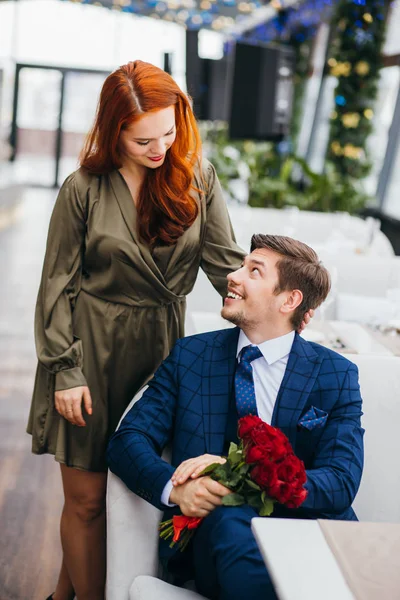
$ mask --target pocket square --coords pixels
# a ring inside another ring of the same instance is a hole
[[[310,431],[316,428],[319,428],[324,426],[328,418],[328,413],[318,408],[311,406],[309,410],[304,414],[298,422],[299,426],[306,429]]]

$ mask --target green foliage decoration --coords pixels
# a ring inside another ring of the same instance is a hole
[[[273,143],[248,141],[240,142],[233,142],[228,139],[228,129],[225,123],[202,122],[200,126],[206,154],[215,167],[224,190],[234,199],[234,180],[242,178],[245,172],[249,190],[249,205],[256,207],[264,207],[281,208],[289,206],[295,206],[301,209],[327,212],[340,211],[355,213],[363,207],[369,198],[362,190],[359,183],[348,177],[343,177],[332,162],[327,162],[325,172],[321,174],[312,171],[303,159],[294,155],[281,156]]]
[[[356,178],[363,178],[370,172],[371,164],[368,158],[367,140],[372,130],[373,111],[378,91],[379,73],[381,66],[381,53],[384,41],[387,11],[390,3],[386,0],[340,0],[333,16],[332,27],[335,32],[326,68],[327,73],[338,78],[335,93],[335,109],[331,116],[331,123],[328,159],[332,161],[341,175]]]

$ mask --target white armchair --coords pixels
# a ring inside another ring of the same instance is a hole
[[[109,471],[107,489],[107,571],[106,600],[204,600],[203,596],[191,591],[173,586],[159,579],[158,542],[158,524],[162,513],[140,497],[130,491],[120,479]],[[143,388],[135,397],[130,404],[124,414],[128,411],[131,407],[141,396],[146,388]]]
[[[361,486],[353,506],[361,521],[373,521],[400,522],[400,473],[397,463],[400,452],[400,438],[398,431],[400,420],[400,358],[394,357],[359,355],[349,355],[348,358],[357,364],[359,369],[361,390],[364,402],[363,425],[366,429],[365,440],[365,465]],[[202,600],[202,596],[194,592],[172,586],[158,579],[158,532],[157,528],[161,513],[145,501],[131,492],[118,477],[109,472],[107,496],[107,600]],[[140,397],[140,393],[127,409]]]
[[[398,458],[400,454],[400,438],[399,434],[400,414],[400,358],[392,356],[352,355],[346,357],[358,365],[361,393],[363,400],[363,411],[362,424],[365,429],[364,444],[364,469],[360,487],[353,505],[355,511],[360,521],[400,523],[400,471],[398,467]]]

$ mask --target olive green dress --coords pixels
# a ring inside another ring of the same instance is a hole
[[[226,289],[226,275],[241,263],[244,253],[236,244],[226,206],[214,168],[208,161],[203,160],[203,178],[196,176],[195,185],[206,193],[196,195],[200,210],[197,218],[173,246],[158,246],[152,250],[138,239],[135,205],[127,185],[119,171],[100,176],[90,175],[81,169],[69,176],[61,188],[51,219],[45,258],[35,317],[35,332],[38,364],[27,432],[32,433],[32,451],[37,454],[50,453],[55,455],[56,460],[69,466],[91,471],[106,471],[105,453],[108,440],[129,402],[169,353],[176,339],[184,335],[185,297],[193,288],[199,267],[203,269],[218,292],[223,295]],[[86,427],[75,427],[56,412],[53,392],[87,384],[93,398],[93,415],[85,415]]]

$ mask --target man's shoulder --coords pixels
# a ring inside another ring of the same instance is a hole
[[[197,354],[199,350],[204,350],[208,347],[224,346],[224,345],[238,340],[239,330],[235,327],[196,334],[180,338],[177,342],[181,349],[191,351],[196,351]]]
[[[357,368],[355,364],[350,360],[346,357],[339,353],[320,344],[313,342],[306,342],[314,351],[319,357],[321,361],[327,364],[331,364],[335,371],[347,371],[351,367]]]

